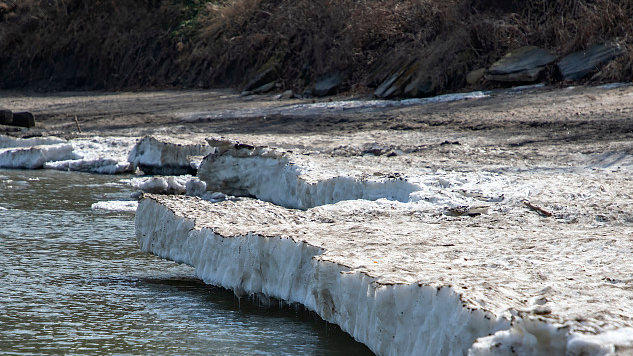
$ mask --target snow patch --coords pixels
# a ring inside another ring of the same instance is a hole
[[[369,111],[382,108],[395,107],[403,107],[417,105],[422,105],[472,99],[481,99],[489,96],[490,92],[474,91],[476,92],[446,94],[433,97],[396,100],[348,100],[303,104],[295,104],[282,107],[268,108],[245,109],[226,111],[188,114],[183,120],[188,122],[207,121],[223,118],[250,118],[266,116],[309,116],[346,111],[353,112],[358,112]]]

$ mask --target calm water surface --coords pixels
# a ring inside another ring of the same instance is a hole
[[[237,300],[230,291],[205,285],[192,277],[194,269],[139,252],[134,235],[134,214],[92,211],[90,206],[97,201],[127,199],[131,191],[120,176],[105,176],[42,170],[38,171],[0,170],[0,355],[52,354],[229,355],[371,355],[369,350],[335,327],[308,313],[289,308],[260,308],[253,302]]]

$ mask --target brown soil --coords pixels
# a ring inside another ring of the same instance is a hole
[[[530,90],[524,93],[498,91],[485,98],[443,103],[357,110],[331,110],[324,114],[320,111],[310,115],[309,107],[311,103],[327,103],[341,99],[357,99],[346,97],[338,97],[322,101],[277,99],[273,96],[242,97],[230,90],[188,91],[168,91],[133,93],[102,93],[94,92],[42,94],[26,94],[14,92],[1,92],[0,106],[16,111],[32,111],[37,118],[38,126],[26,132],[7,126],[0,128],[4,132],[15,136],[56,135],[67,137],[79,136],[75,116],[83,134],[118,135],[137,135],[151,131],[232,134],[312,135],[350,133],[375,130],[432,132],[452,129],[473,136],[493,136],[510,140],[517,137],[530,137],[524,141],[510,142],[515,146],[531,144],[552,140],[567,142],[630,140],[633,136],[633,86],[624,86],[619,88],[581,87],[560,89],[548,88]],[[276,110],[298,104],[308,104],[302,115],[275,114]],[[183,120],[196,113],[204,113],[215,118],[199,122],[188,122]]]
[[[342,89],[357,93],[369,92],[383,81],[399,63],[418,60],[419,76],[428,77],[437,93],[464,89],[469,71],[487,67],[509,50],[528,45],[546,47],[559,57],[595,44],[613,41],[626,46],[632,42],[633,26],[633,4],[625,1],[598,0],[562,1],[540,0],[512,1],[486,0],[397,0],[375,1],[341,0],[316,1],[310,0],[115,0],[103,1],[63,0],[0,0],[0,88],[30,88],[38,90],[185,88],[243,87],[264,64],[276,66],[277,90],[291,89],[298,93],[311,86],[319,76],[334,72],[342,73],[345,78]],[[633,48],[627,48],[626,55],[603,67],[590,81],[633,81]],[[554,82],[559,78],[553,69],[544,80]],[[497,84],[482,82],[477,87],[490,87]]]

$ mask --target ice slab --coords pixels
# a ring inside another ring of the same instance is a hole
[[[100,202],[94,203],[90,206],[92,210],[100,211],[119,212],[135,212],[138,205],[138,201],[102,201]]]
[[[0,148],[0,163],[1,167],[36,169],[41,168],[88,172],[104,174],[117,174],[131,171],[132,166],[127,161],[127,156],[135,143],[135,139],[122,137],[116,138],[97,137],[87,138],[80,138],[68,141],[53,137],[21,139],[0,136],[0,145],[6,148]]]
[[[22,147],[17,147],[0,149],[0,167],[5,168],[39,169],[44,167],[45,163],[48,162],[76,159],[77,157],[73,152],[73,148],[71,144],[63,143],[58,144],[50,144],[38,146]]]
[[[52,162],[47,162],[43,168],[63,170],[78,171],[105,174],[118,174],[132,171],[132,165],[127,160],[127,156],[136,142],[135,138],[119,137],[102,137],[97,136],[89,138],[80,138],[69,141],[77,158],[75,159]]]
[[[197,170],[197,166],[200,159],[197,157],[206,155],[212,152],[212,148],[204,141],[193,141],[180,139],[146,136],[138,141],[129,154],[128,161],[135,167],[137,167],[147,174],[175,175],[184,174],[195,174]]]
[[[211,139],[207,142],[216,150],[203,159],[198,172],[200,179],[206,183],[206,189],[237,196],[250,196],[291,208],[307,209],[315,206],[353,199],[367,199],[372,200],[384,198],[402,201],[409,201],[411,193],[421,190],[420,186],[402,177],[389,174],[368,174],[356,165],[319,155],[309,156],[264,146],[255,146],[222,139]],[[354,166],[357,170],[349,170]]]
[[[136,214],[137,238],[142,250],[195,267],[196,275],[207,282],[233,289],[238,296],[257,293],[306,305],[326,320],[334,322],[380,355],[507,355],[517,352],[526,355],[603,355],[626,349],[633,343],[633,291],[630,287],[633,265],[625,263],[633,250],[633,240],[612,226],[592,227],[568,225],[552,219],[535,218],[536,214],[526,209],[514,217],[501,213],[471,217],[444,217],[429,219],[425,212],[396,201],[347,201],[303,211],[289,209],[251,199],[213,204],[193,197],[146,195]]]

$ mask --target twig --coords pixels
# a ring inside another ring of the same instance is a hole
[[[524,201],[524,205],[531,209],[532,210],[542,215],[547,217],[551,217],[552,215],[552,213],[540,207],[536,206],[532,204],[528,201]]]
[[[75,115],[74,118],[74,120],[76,124],[77,128],[79,132],[79,133],[83,133],[82,132],[80,125],[78,121],[77,115]]]

